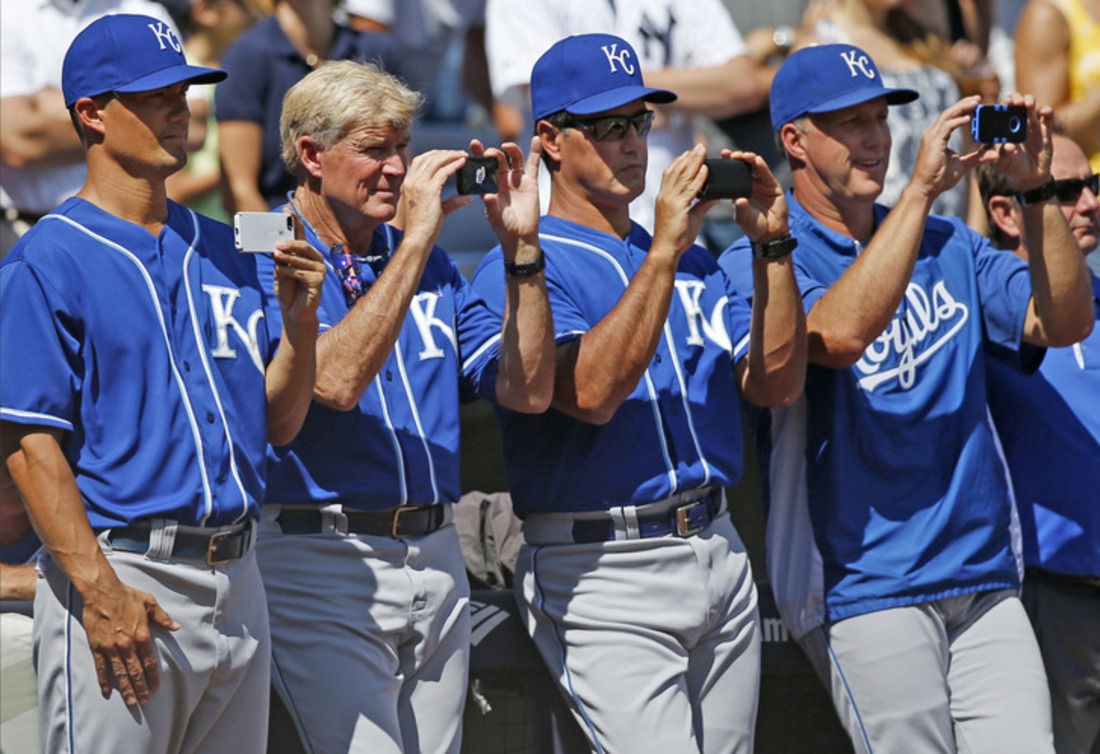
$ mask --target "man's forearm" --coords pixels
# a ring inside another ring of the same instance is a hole
[[[847,367],[856,362],[867,347],[890,323],[911,279],[932,198],[910,188],[906,190],[857,259],[813,306],[807,316],[810,362],[833,367]]]
[[[1059,207],[1052,200],[1024,207],[1024,231],[1028,252],[1034,316],[1029,316],[1024,335],[1025,340],[1039,345],[1064,346],[1077,342],[1088,335],[1095,321],[1092,303],[1092,288],[1084,257]]]
[[[305,322],[289,329],[285,320],[278,350],[265,371],[265,389],[267,401],[268,441],[275,446],[288,444],[297,434],[303,424],[312,401],[316,370],[316,353],[315,344],[317,323],[315,318],[311,322]]]
[[[89,523],[83,501],[71,469],[59,444],[60,431],[4,423],[5,443],[5,459],[8,470],[20,490],[32,523],[39,537],[57,564],[69,577],[78,591],[83,595],[117,582],[114,572],[103,555]]]
[[[405,235],[380,277],[339,322],[320,336],[317,345],[317,383],[314,390],[315,398],[322,404],[341,410],[349,410],[357,404],[366,388],[381,369],[392,350],[404,324],[411,300],[417,290],[433,245],[431,238],[411,234]]]
[[[739,378],[742,395],[749,401],[762,406],[790,406],[802,391],[805,379],[807,352],[806,321],[800,294],[795,280],[792,259],[788,256],[777,260],[753,259],[754,291],[750,347],[746,368]]]
[[[541,413],[548,408],[553,397],[555,360],[554,334],[552,316],[546,289],[544,273],[540,272],[534,275],[522,277],[505,276],[506,286],[506,303],[502,326],[501,348],[495,389],[498,404],[513,410],[530,413]],[[541,253],[536,238],[533,242],[521,243],[511,258],[520,263],[535,261]]]
[[[638,384],[656,350],[669,310],[678,257],[667,253],[657,254],[652,248],[646,259],[613,309],[595,326],[576,340],[558,347],[553,406],[574,417],[592,423],[606,423]]]

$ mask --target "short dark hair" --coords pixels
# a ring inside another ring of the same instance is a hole
[[[67,108],[70,119],[81,143],[86,149],[87,145],[86,134],[82,123],[75,110],[75,103]],[[115,97],[115,92],[110,91],[91,97],[101,109],[105,104]]]
[[[544,117],[535,122],[534,127],[535,136],[538,134],[538,122],[545,121],[559,130],[564,130],[569,126],[565,125],[570,121],[573,116],[566,110],[559,110]],[[552,172],[556,171],[559,167],[559,162],[551,158],[543,151],[540,156],[546,169]]]
[[[1015,202],[1014,192],[1002,170],[993,162],[979,163],[976,172],[976,178],[981,199],[989,227],[990,236],[995,245],[1002,248],[1010,245],[1011,241],[994,221],[989,208],[990,199],[995,196],[1004,196]]]

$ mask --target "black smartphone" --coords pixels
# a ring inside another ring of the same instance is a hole
[[[1019,143],[1027,139],[1027,110],[1025,106],[1000,104],[998,105],[979,105],[972,116],[971,125],[971,133],[975,143],[984,144],[1011,142]]]
[[[480,157],[468,156],[464,165],[456,173],[456,189],[459,194],[480,194],[495,193],[498,189],[497,178],[498,162],[495,157]]]
[[[752,194],[752,173],[750,165],[742,160],[736,159],[714,158],[716,159],[706,159],[704,163],[708,169],[708,176],[698,195],[698,199],[716,199],[748,197]]]

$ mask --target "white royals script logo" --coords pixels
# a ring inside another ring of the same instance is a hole
[[[238,352],[229,345],[229,330],[233,331],[245,346],[253,362],[259,371],[263,374],[264,368],[257,330],[260,321],[264,316],[262,310],[257,309],[250,316],[245,327],[234,317],[233,308],[241,293],[238,289],[214,285],[203,285],[204,292],[210,297],[212,314],[217,336],[217,344],[210,354],[216,358],[236,358]]]
[[[179,40],[168,26],[161,21],[155,24],[151,23],[147,26],[153,33],[159,45],[159,49],[164,50],[168,47],[178,53],[182,53],[182,46]]]
[[[617,42],[612,44],[600,46],[605,55],[609,64],[611,73],[617,72],[617,67],[627,74],[633,76],[637,69],[630,61],[631,55],[631,51],[628,47],[620,50]]]
[[[875,72],[868,57],[864,54],[858,54],[859,50],[851,50],[847,52],[841,52],[840,55],[849,68],[852,78],[860,74],[871,80],[875,79]]]
[[[908,389],[914,385],[917,367],[930,358],[948,342],[966,323],[969,313],[967,306],[957,301],[947,289],[945,281],[936,281],[930,294],[917,283],[910,282],[904,299],[908,304],[903,314],[897,315],[879,337],[869,345],[855,367],[864,376],[859,379],[860,387],[871,391],[881,384],[895,378],[902,389]],[[896,355],[896,367],[884,368],[888,363],[893,363],[892,355]]]

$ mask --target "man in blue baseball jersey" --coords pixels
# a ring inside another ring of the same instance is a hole
[[[284,444],[296,435],[310,403],[323,260],[303,242],[292,242],[276,254],[282,327],[278,354],[263,311],[266,301],[252,257],[234,252],[232,230],[166,200],[165,178],[185,164],[189,83],[223,79],[222,71],[187,66],[178,38],[156,18],[111,14],[91,24],[74,39],[63,62],[63,94],[86,150],[88,177],[79,193],[42,219],[16,246],[0,267],[2,361],[0,370],[4,457],[49,556],[41,563],[34,610],[42,743],[47,751],[261,752],[265,749],[270,658],[266,605],[251,540],[263,493],[266,443]]]
[[[293,717],[306,751],[458,752],[470,644],[469,589],[452,512],[459,495],[459,403],[482,394],[520,411],[545,411],[553,384],[553,337],[538,240],[537,148],[527,161],[514,143],[484,153],[497,159],[499,191],[483,197],[488,217],[506,249],[512,273],[499,292],[509,301],[502,317],[489,309],[435,242],[446,214],[471,201],[467,195],[440,200],[444,182],[466,162],[465,152],[434,149],[408,162],[409,127],[421,96],[373,65],[343,61],[325,64],[296,84],[286,95],[281,121],[284,160],[299,182],[288,204],[305,228],[307,240],[325,254],[328,264],[319,316],[318,369],[313,403],[300,437],[286,448],[274,448],[257,552],[271,610],[275,687]],[[403,231],[391,224],[400,196],[404,208]],[[271,262],[260,268],[264,284],[271,285]],[[269,307],[269,322],[280,316]]]
[[[1012,478],[1022,528],[1025,572],[1022,597],[1034,628],[1045,665],[1051,697],[1055,747],[1059,754],[1093,751],[1100,734],[1100,572],[1100,506],[1096,505],[1100,482],[1100,328],[1094,327],[1088,338],[1069,347],[1049,349],[1035,376],[1023,377],[991,358],[987,363],[989,402]],[[1097,180],[1082,149],[1067,136],[1054,135],[1051,174],[1056,197],[1083,256],[1094,250],[1100,238],[1100,204],[1097,199]],[[990,223],[993,243],[1027,261],[1030,253],[1023,237],[1022,209],[1000,171],[994,165],[982,165],[977,178]],[[1091,275],[1095,317],[1100,321],[1100,278]]]
[[[968,124],[979,98],[966,98],[946,109],[924,136],[910,183],[893,209],[874,204],[883,184],[891,140],[887,106],[915,99],[914,91],[886,89],[870,56],[852,45],[827,45],[803,49],[787,59],[773,82],[770,114],[793,171],[790,225],[799,245],[793,256],[807,313],[810,360],[804,401],[766,416],[758,429],[770,500],[767,541],[769,574],[782,617],[814,662],[857,751],[1051,751],[1048,697],[1039,653],[1017,594],[1019,574],[1010,531],[1015,527],[1011,494],[986,407],[983,352],[992,351],[1017,369],[1034,369],[1044,346],[1069,344],[1087,335],[1093,321],[1085,266],[1061,213],[1042,187],[1050,176],[1050,109],[1037,113],[1030,97],[1008,100],[1028,109],[1028,140],[957,155],[946,145],[953,131]],[[932,201],[981,161],[996,161],[1026,204],[1022,216],[1034,264],[997,252],[959,221],[928,215]],[[745,244],[735,244],[719,261],[745,287]]]
[[[804,320],[790,263],[785,204],[781,190],[759,156],[726,152],[751,166],[752,196],[735,200],[736,217],[758,254],[746,267],[764,295],[751,310],[706,250],[692,244],[703,214],[715,201],[695,201],[708,176],[701,145],[678,156],[663,174],[653,237],[630,219],[628,204],[644,190],[651,102],[671,103],[674,93],[644,86],[634,50],[625,40],[602,33],[563,38],[538,59],[530,76],[533,117],[552,185],[549,212],[538,224],[557,341],[557,364],[552,409],[539,415],[520,414],[498,400],[509,484],[527,541],[516,566],[516,592],[529,631],[595,751],[751,751],[759,685],[760,639],[755,587],[745,550],[726,512],[723,487],[738,480],[742,461],[737,394],[764,405],[790,404],[801,391],[805,365]],[[505,311],[502,280],[508,272],[506,250],[497,248],[483,259],[472,283],[498,311]]]

